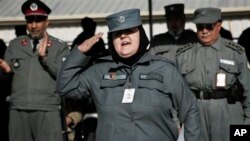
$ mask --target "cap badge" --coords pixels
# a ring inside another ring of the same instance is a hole
[[[174,9],[173,5],[171,8],[170,6],[170,10],[173,11]]]
[[[201,13],[202,15],[206,15],[207,12],[206,11],[202,11]]]
[[[118,22],[123,23],[125,22],[125,17],[123,16],[119,16],[118,18]]]
[[[30,6],[30,8],[32,11],[36,11],[38,8],[37,4],[36,3],[32,3]]]

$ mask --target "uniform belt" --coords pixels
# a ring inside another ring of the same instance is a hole
[[[226,90],[210,90],[212,91],[204,90],[192,90],[192,91],[198,100],[199,99],[203,99],[207,100],[212,99],[220,99],[227,98],[228,91]]]

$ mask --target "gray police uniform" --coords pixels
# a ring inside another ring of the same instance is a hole
[[[177,52],[177,62],[179,70],[186,79],[190,87],[198,99],[198,105],[201,115],[202,126],[204,138],[204,141],[229,141],[229,124],[250,124],[250,71],[248,66],[247,68],[247,60],[244,49],[239,45],[233,42],[220,37],[215,43],[210,46],[204,46],[199,43],[189,44],[181,48]],[[220,88],[216,86],[218,80],[217,75],[218,73],[225,74],[225,88]],[[243,98],[238,86],[236,90],[236,84],[238,80],[244,89]],[[234,97],[230,97],[233,93]]]
[[[140,60],[131,67],[121,63],[115,63],[110,56],[100,59],[98,63],[86,70],[86,66],[88,61],[88,58],[75,47],[64,63],[60,71],[58,81],[57,88],[60,93],[68,97],[80,98],[89,94],[92,96],[96,106],[98,114],[98,121],[96,141],[100,141],[104,140],[109,141],[161,141],[166,140],[173,141],[177,140],[178,134],[178,129],[175,123],[172,119],[172,113],[173,104],[179,112],[179,118],[185,125],[185,131],[186,141],[200,141],[199,136],[200,132],[199,123],[199,118],[196,106],[196,102],[195,98],[174,65],[163,59],[161,59],[146,54],[140,58]],[[130,101],[126,101],[126,97],[130,91],[135,90]]]
[[[62,140],[61,129],[61,121],[59,113],[60,103],[60,96],[55,92],[57,71],[60,65],[63,61],[65,57],[69,54],[69,49],[66,43],[51,36],[48,36],[47,49],[47,55],[45,59],[39,59],[38,55],[38,50],[33,53],[32,48],[31,41],[28,35],[18,37],[10,42],[9,46],[6,51],[5,55],[5,59],[11,67],[13,74],[12,86],[12,90],[10,98],[10,122],[9,126],[10,134],[10,140],[20,140],[20,136],[14,131],[17,130],[22,131],[17,133],[24,134],[25,138],[24,140],[29,141],[28,137],[32,136],[36,136],[42,140],[51,141],[55,141],[56,138]],[[46,135],[42,134],[46,132]],[[35,131],[31,133],[30,131]]]

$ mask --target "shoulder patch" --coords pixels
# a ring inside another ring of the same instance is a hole
[[[153,56],[152,60],[154,61],[154,60],[167,62],[175,66],[176,66],[176,63],[174,61],[164,57],[157,55],[151,55]]]
[[[178,49],[177,48],[176,55],[176,56],[180,56],[179,55],[187,50],[188,50],[193,47],[192,43],[189,43],[183,46]]]
[[[231,49],[232,49],[240,54],[242,54],[244,52],[244,48],[238,44],[231,41],[225,41],[225,46]]]

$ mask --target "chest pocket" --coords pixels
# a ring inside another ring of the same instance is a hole
[[[141,100],[141,103],[143,103],[146,105],[152,106],[163,107],[166,109],[168,109],[170,108],[172,104],[171,99],[171,94],[167,86],[164,85],[164,79],[162,75],[160,74],[154,73],[150,73],[152,74],[141,74],[139,79],[138,88],[138,94],[139,98],[137,99]]]
[[[220,64],[220,69],[224,71],[226,74],[226,81],[227,83],[225,84],[229,85],[234,83],[232,82],[235,82],[236,76],[237,75],[240,73],[238,66],[236,64],[232,65],[231,65],[220,63],[219,66]]]
[[[100,101],[102,105],[113,105],[120,104],[122,101],[122,99],[124,91],[124,85],[126,81],[126,79],[122,80],[115,80],[109,79],[111,80],[105,79],[101,81],[100,90],[101,88],[101,94],[99,95]]]

